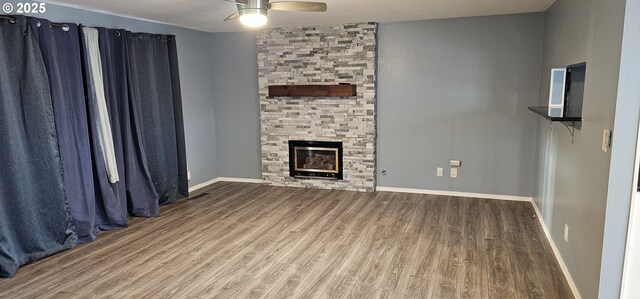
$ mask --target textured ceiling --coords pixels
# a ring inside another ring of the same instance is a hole
[[[396,0],[324,0],[328,5],[327,13],[291,12],[269,11],[269,22],[266,27],[281,27],[307,25],[336,24],[367,21],[390,22],[474,16],[480,16],[544,11],[556,0]],[[143,1],[121,0],[56,0],[44,2],[153,21],[209,32],[241,31],[247,29],[240,25],[238,20],[222,22],[225,17],[237,11],[234,4],[220,0],[147,0]]]

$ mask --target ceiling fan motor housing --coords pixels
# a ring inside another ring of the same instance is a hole
[[[238,12],[227,17],[224,21],[234,20],[235,19],[240,18],[240,22],[249,27],[259,28],[265,25],[267,21],[267,11],[271,9],[281,11],[324,12],[328,9],[326,3],[321,2],[281,1],[271,2],[268,0],[226,0],[224,1],[236,3]]]
[[[266,16],[267,15],[268,5],[269,0],[246,0],[247,5],[241,4],[237,4],[239,15],[241,16],[247,14],[261,14]]]

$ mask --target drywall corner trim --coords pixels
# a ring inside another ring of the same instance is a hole
[[[537,218],[542,227],[546,237],[561,268],[575,298],[576,299],[582,299],[579,291],[559,251],[554,241],[551,236],[550,232],[544,221],[540,212],[534,200],[532,204],[536,213]]]
[[[448,196],[465,197],[476,198],[491,199],[511,201],[531,202],[533,201],[532,197],[515,196],[477,193],[464,192],[448,191],[437,190],[417,189],[407,188],[385,187],[380,186],[376,188],[376,191],[396,192],[403,193],[425,194],[434,195],[441,195]]]

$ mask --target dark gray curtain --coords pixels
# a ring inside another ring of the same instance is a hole
[[[178,194],[184,197],[188,197],[188,184],[187,169],[186,152],[182,104],[181,90],[180,83],[176,40],[175,36],[167,36],[167,40],[171,81],[172,92],[174,111],[174,118],[176,130],[177,153],[178,157]]]
[[[87,120],[80,55],[80,46],[77,31],[77,24],[66,24],[67,27],[53,26],[50,21],[44,19],[26,18],[39,44],[46,70],[48,75],[61,160],[63,168],[64,185],[72,216],[80,242],[95,240],[95,201]]]
[[[96,206],[94,213],[96,220],[96,229],[107,230],[127,226],[127,220],[126,199],[124,181],[121,180],[113,184],[109,181],[99,139],[98,129],[96,126],[96,109],[94,109],[96,94],[97,90],[92,81],[89,70],[90,64],[86,54],[87,46],[84,42],[83,26],[79,25],[78,30],[80,36],[82,52],[82,58],[85,92],[87,103],[88,122],[92,153],[92,160],[94,173]],[[118,152],[118,146],[114,144],[116,152],[116,160],[122,160],[122,151]],[[118,176],[123,177],[122,161],[118,164]],[[115,136],[121,132],[119,130],[113,131],[114,127],[118,128],[112,124],[112,134]],[[114,136],[114,143],[118,139]],[[105,85],[105,94],[108,93]]]
[[[77,237],[64,192],[62,166],[58,149],[57,138],[49,84],[42,56],[37,42],[24,17],[18,16],[12,21],[0,18],[0,92],[0,168],[4,174],[0,176],[0,277],[12,277],[20,266],[76,245]]]
[[[139,126],[139,121],[131,111],[131,102],[129,98],[127,70],[126,31],[101,28],[97,28],[99,32],[99,43],[102,61],[106,98],[111,122],[117,161],[121,180],[118,187],[118,197],[126,215],[128,201],[128,211],[133,215],[146,217],[159,215],[159,203],[157,194],[150,176],[147,164]]]
[[[68,23],[63,26],[41,19],[18,16],[10,19],[0,18],[0,139],[0,167],[5,175],[0,175],[0,277],[12,277],[19,266],[74,246],[79,241],[92,241],[98,231],[127,226],[128,213],[138,216],[158,216],[159,204],[172,203],[180,196],[188,196],[188,190],[181,94],[175,37],[171,36],[129,33],[123,30],[96,29],[87,31],[88,44],[94,45],[92,57],[100,57],[92,64],[101,69],[102,81],[90,69],[82,27]],[[113,135],[113,146],[105,147],[106,157],[102,152],[105,143],[111,144],[111,140],[99,139],[98,126],[108,135]],[[97,88],[104,86],[104,101],[97,101]]]
[[[180,184],[186,186],[181,178],[186,178],[184,148],[183,132],[176,133],[182,129],[181,119],[176,120],[176,113],[181,114],[181,107],[176,108],[182,100],[175,96],[179,93],[179,88],[176,84],[177,77],[177,59],[170,57],[168,39],[173,37],[158,35],[131,33],[127,33],[129,88],[135,114],[139,116],[146,158],[152,179],[161,204],[172,203],[176,201]],[[181,190],[185,195],[187,190]]]

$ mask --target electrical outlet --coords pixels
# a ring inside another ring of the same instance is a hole
[[[437,175],[438,177],[442,177],[443,175],[443,169],[444,171],[443,167],[437,167]]]
[[[611,131],[609,130],[604,130],[603,134],[602,145],[602,151],[604,152],[608,152],[608,150],[611,146]]]
[[[568,224],[565,224],[564,233],[564,238],[565,242],[568,242],[569,234],[569,229]]]
[[[450,166],[455,167],[461,167],[461,161],[459,160],[450,160]]]
[[[458,168],[451,168],[450,175],[451,178],[457,178],[458,176]]]
[[[386,176],[387,174],[387,170],[385,169],[384,168],[381,172],[383,176]]]

